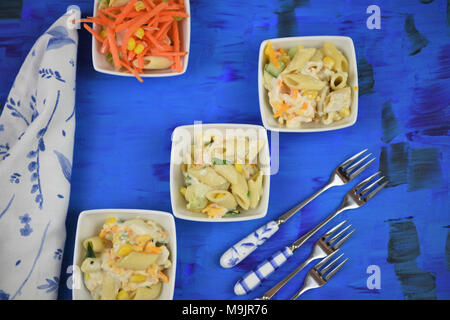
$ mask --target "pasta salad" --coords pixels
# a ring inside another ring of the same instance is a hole
[[[197,138],[195,144],[191,146],[189,153],[185,154],[184,162],[181,167],[186,185],[180,188],[180,192],[187,201],[186,208],[191,211],[203,213],[210,218],[232,217],[240,214],[242,210],[254,209],[258,206],[262,193],[263,175],[256,159],[264,144],[263,140],[240,137],[224,138],[217,136],[199,134]]]
[[[81,270],[84,274],[84,283],[94,299],[109,300],[153,300],[159,296],[162,288],[162,282],[169,282],[168,276],[163,271],[171,266],[170,253],[167,247],[169,240],[168,234],[157,224],[151,220],[134,219],[125,221],[119,221],[114,218],[109,218],[105,222],[99,235],[85,240],[83,244],[86,250],[86,256],[81,265]]]
[[[336,121],[349,117],[351,113],[351,89],[348,85],[348,62],[345,56],[331,43],[325,42],[322,48],[305,48],[301,45],[293,47],[288,50],[280,49],[275,50],[269,40],[264,52],[268,60],[264,70],[264,85],[268,92],[269,102],[272,108],[274,116],[280,124],[290,128],[298,128],[304,124],[313,122],[329,125]]]

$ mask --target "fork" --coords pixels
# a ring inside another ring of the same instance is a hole
[[[291,246],[295,249],[297,249],[302,245],[313,235],[319,230],[327,223],[338,215],[342,212],[346,210],[359,208],[369,201],[376,194],[389,183],[389,182],[385,176],[378,177],[381,172],[379,171],[364,180],[356,186],[349,191],[346,195],[340,207],[336,211],[307,233],[295,242],[295,246]],[[292,276],[296,275],[291,273],[288,277],[289,279],[285,278],[286,282],[289,281],[291,274]],[[272,295],[276,293],[276,290]],[[383,181],[383,183],[378,184]]]
[[[315,243],[312,253],[308,259],[292,273],[286,278],[269,291],[265,293],[261,299],[268,300],[282,288],[294,275],[300,271],[313,260],[326,257],[329,254],[339,249],[353,234],[356,230],[355,229],[343,236],[351,226],[351,224],[342,229],[342,227],[347,221],[347,219],[335,226],[328,231],[319,239]],[[266,279],[278,268],[288,260],[298,248],[295,241],[293,244],[277,252],[268,259],[257,266],[255,270],[249,272],[240,279],[236,284],[234,288],[235,294],[239,295],[246,294],[260,285],[262,281]]]
[[[302,287],[290,300],[296,300],[300,295],[309,290],[323,286],[326,283],[339,271],[348,260],[348,258],[345,259],[330,271],[329,272],[330,268],[338,262],[342,258],[344,254],[339,255],[336,259],[329,263],[327,262],[339,251],[335,251],[323,259],[312,268],[307,274]]]
[[[221,267],[229,268],[238,264],[260,246],[268,239],[279,230],[280,226],[287,221],[301,209],[318,196],[329,188],[336,186],[340,186],[345,184],[352,180],[368,167],[375,159],[375,157],[364,163],[364,161],[372,154],[370,153],[361,158],[361,157],[369,149],[365,149],[346,160],[337,167],[334,170],[328,183],[315,193],[304,201],[291,209],[282,215],[276,220],[272,220],[252,233],[247,236],[227,250],[222,256],[220,260]]]

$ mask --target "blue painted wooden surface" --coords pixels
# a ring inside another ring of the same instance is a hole
[[[375,1],[381,8],[381,30],[366,29],[366,9],[373,1],[344,1],[338,6],[332,0],[213,1],[195,0],[191,3],[192,17],[192,36],[189,66],[185,75],[171,78],[147,79],[141,84],[131,78],[115,77],[94,72],[91,60],[91,37],[84,31],[80,32],[77,79],[76,110],[77,123],[70,206],[67,219],[67,240],[64,255],[59,298],[70,299],[71,295],[65,284],[69,274],[65,271],[71,263],[77,217],[82,210],[98,208],[135,208],[171,211],[169,187],[170,134],[175,127],[199,120],[206,122],[227,122],[261,124],[257,92],[257,57],[259,45],[264,39],[284,36],[345,35],[353,38],[358,60],[360,89],[358,122],[353,126],[336,132],[280,135],[280,172],[272,177],[269,211],[265,218],[257,221],[225,224],[199,223],[177,220],[178,260],[175,299],[235,299],[233,288],[235,281],[265,258],[307,231],[337,207],[350,186],[330,190],[312,203],[286,225],[282,231],[234,269],[222,269],[218,263],[220,255],[233,243],[259,226],[282,213],[308,196],[326,181],[332,168],[348,156],[367,146],[378,157],[380,166],[390,178],[392,184],[364,208],[344,213],[358,230],[344,250],[350,261],[334,280],[322,288],[305,294],[304,299],[381,299],[450,298],[450,250],[448,194],[449,148],[448,138],[449,120],[449,4],[445,1]],[[24,0],[21,7],[14,1],[3,1],[0,19],[0,102],[4,102],[21,63],[37,37],[72,4],[79,5],[84,15],[92,14],[92,1],[53,0],[49,1]],[[309,254],[314,238],[266,283],[246,298],[255,298],[285,276]],[[381,269],[381,290],[368,290],[366,267],[377,264]],[[275,297],[279,299],[289,298],[300,285],[305,274],[305,270]]]

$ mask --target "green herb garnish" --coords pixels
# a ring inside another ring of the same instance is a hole
[[[174,17],[173,16],[174,20],[179,21],[183,19],[183,17],[179,17],[175,16]]]
[[[224,159],[224,160],[214,157],[213,159],[212,157],[212,164],[215,165],[219,165],[232,164],[232,162],[228,161]]]
[[[96,258],[94,251],[91,245],[91,242],[88,242],[87,246],[87,250],[85,258]]]
[[[226,215],[229,216],[236,216],[240,214],[240,211],[238,210],[230,210],[226,212]]]
[[[251,192],[249,191],[248,190],[247,197],[250,198],[250,196]]]
[[[164,243],[160,242],[156,242],[155,245],[156,247],[160,247],[164,245]]]

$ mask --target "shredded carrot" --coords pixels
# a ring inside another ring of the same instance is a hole
[[[168,282],[169,280],[167,276],[162,272],[159,270],[158,271],[158,275],[161,279],[163,282]]]
[[[106,54],[109,50],[109,43],[107,38],[105,38],[103,42],[101,49],[100,47],[100,51],[102,54]]]
[[[134,8],[134,6],[137,1],[138,0],[132,0],[126,4],[124,8],[120,13],[115,22],[118,24],[122,22],[125,18]]]
[[[184,0],[141,0],[144,5],[140,4],[140,8],[135,7],[138,0],[130,0],[127,4],[116,7],[110,7],[99,9],[95,17],[89,17],[77,20],[78,22],[91,23],[102,27],[106,31],[98,32],[84,23],[84,27],[99,43],[99,51],[103,54],[111,53],[114,68],[118,70],[126,70],[136,76],[138,80],[142,82],[140,75],[145,67],[145,57],[152,55],[165,57],[173,61],[172,70],[178,73],[182,71],[182,57],[188,53],[181,50],[180,27],[177,22],[190,16],[185,9]],[[132,38],[136,41],[136,45],[127,42]]]
[[[274,115],[274,118],[276,118],[280,116],[286,111],[288,110],[289,106],[289,105],[283,102],[281,106]]]
[[[143,82],[142,78],[140,77],[138,72],[133,68],[126,63],[125,61],[121,60],[120,61],[120,62],[122,65],[124,67],[131,73],[141,82]]]
[[[174,45],[174,50],[175,52],[179,52],[180,50],[180,43],[178,27],[178,23],[176,20],[172,25],[172,33]],[[182,71],[181,66],[180,56],[178,55],[176,56],[175,57],[175,71],[180,72]]]
[[[298,97],[298,93],[299,93],[297,89],[291,89],[291,95],[293,99],[296,99]]]
[[[121,64],[120,63],[118,51],[114,37],[114,34],[112,29],[111,28],[107,28],[106,30],[107,36],[114,64],[114,68],[119,69]]]
[[[103,42],[103,38],[96,32],[86,24],[83,24],[83,27],[89,32],[99,41]]]

